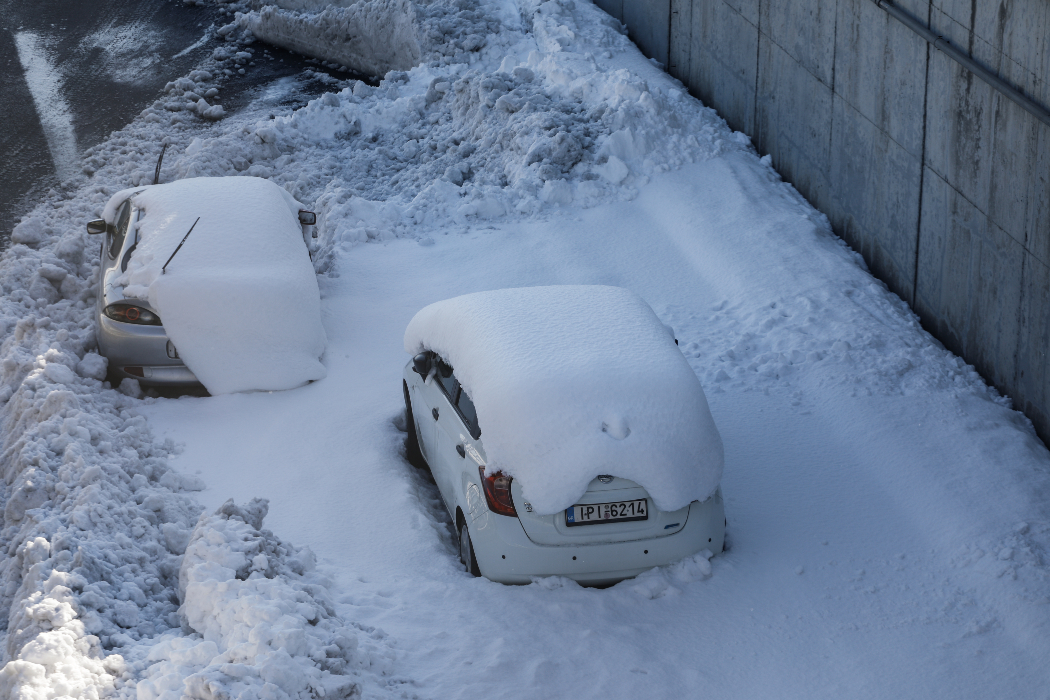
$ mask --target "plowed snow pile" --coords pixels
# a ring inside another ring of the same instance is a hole
[[[638,53],[617,23],[585,0],[454,0],[416,5],[417,23],[433,33],[413,61],[374,84],[324,77],[333,90],[299,109],[284,106],[281,84],[267,85],[245,109],[229,115],[220,102],[226,78],[269,58],[248,28],[333,35],[392,3],[383,0],[324,11],[288,1],[283,9],[225,3],[232,21],[215,32],[225,42],[199,69],[176,81],[133,123],[84,155],[84,173],[63,184],[16,226],[0,262],[0,453],[2,660],[0,695],[13,698],[121,698],[541,697],[1037,697],[1047,685],[1050,458],[1027,422],[963,363],[926,335],[905,305],[873,279],[815,211],[711,111]],[[725,492],[732,550],[654,570],[605,591],[584,590],[561,578],[512,589],[465,577],[437,491],[399,456],[401,338],[411,315],[431,302],[486,289],[552,284],[603,284],[631,288],[671,327],[704,387],[726,446]],[[319,215],[318,238],[310,240],[329,345],[326,380],[288,392],[163,399],[130,381],[112,389],[93,337],[99,245],[83,231],[117,191],[150,183],[161,142],[169,144],[161,181],[244,174],[269,180]],[[266,505],[256,495],[270,497],[270,523],[321,557],[262,528]]]

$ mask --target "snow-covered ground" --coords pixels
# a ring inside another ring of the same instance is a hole
[[[583,0],[480,3],[462,25],[473,32],[483,11],[496,27],[484,43],[387,77],[377,88],[358,83],[289,114],[264,101],[210,124],[202,95],[222,80],[214,65],[172,87],[169,95],[92,154],[88,175],[70,197],[44,202],[13,233],[15,244],[0,261],[3,547],[1,603],[9,608],[0,689],[11,697],[265,698],[400,697],[1041,698],[1050,684],[1050,455],[1022,416],[920,328],[916,319],[828,229],[826,221],[720,120],[639,54],[613,22]],[[694,557],[600,591],[555,578],[513,588],[466,576],[435,487],[405,460],[400,381],[405,325],[421,307],[438,300],[487,288],[572,283],[617,285],[637,292],[674,331],[705,390],[725,447],[724,490],[731,547],[713,558]],[[158,138],[172,142],[164,178],[245,173],[272,179],[320,214],[316,257],[328,343],[325,379],[292,391],[162,399],[107,388],[93,345],[92,310],[98,266],[83,227],[118,189],[148,181]]]

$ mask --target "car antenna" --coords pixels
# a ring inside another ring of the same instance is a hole
[[[159,183],[160,170],[161,170],[164,155],[168,146],[168,143],[164,143],[155,169],[155,174],[153,184],[155,185]]]
[[[200,217],[197,218],[189,230],[167,261],[162,268],[162,274],[164,274],[167,266],[179,251],[196,225],[197,222],[199,222]]]

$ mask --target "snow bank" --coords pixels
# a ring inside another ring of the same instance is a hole
[[[503,471],[519,480],[525,495],[538,513],[553,513],[572,505],[598,474],[613,474],[643,485],[661,510],[672,511],[712,495],[721,480],[724,451],[701,385],[667,329],[642,298],[623,288],[599,286],[551,286],[480,292],[430,304],[415,315],[405,331],[404,347],[411,354],[432,349],[449,362],[477,409],[489,471]]]
[[[322,12],[305,13],[273,6],[262,7],[260,11],[243,16],[241,24],[262,40],[280,47],[332,61],[366,75],[381,76],[392,70],[404,70],[415,66],[421,58],[420,39],[415,19],[414,4],[411,0],[381,0],[374,2],[360,2],[347,7],[324,7]]]
[[[331,700],[360,697],[360,687],[351,674],[370,665],[366,656],[358,653],[357,632],[336,617],[325,580],[314,572],[314,556],[308,549],[292,548],[261,527],[268,508],[266,500],[255,499],[240,508],[230,500],[211,515],[202,515],[190,538],[179,574],[180,614],[184,627],[196,633],[193,637],[170,635],[154,645],[140,665],[146,667],[146,678],[137,683],[137,700],[179,700],[183,698],[227,698],[231,700],[253,700],[257,698],[324,698]]]
[[[388,72],[377,88],[355,80],[297,110],[250,123],[226,121],[182,152],[169,150],[170,170],[179,178],[247,172],[268,177],[319,212],[314,260],[318,271],[332,274],[338,252],[368,241],[405,237],[427,242],[435,230],[528,215],[563,206],[587,208],[609,200],[631,200],[655,173],[751,147],[746,135],[732,133],[714,111],[689,98],[684,89],[639,54],[616,21],[588,2],[511,3],[483,0],[464,9],[457,4],[416,4],[440,38],[411,70]],[[259,9],[238,19],[238,28],[264,10]],[[334,55],[317,54],[338,64],[345,60]],[[309,15],[312,21],[339,8]],[[323,31],[304,27],[304,36]]]
[[[157,312],[183,360],[213,395],[238,391],[289,389],[326,376],[319,359],[326,344],[320,317],[320,294],[296,215],[303,206],[281,188],[268,181],[252,177],[195,178],[118,193],[111,198],[104,215],[111,222],[118,205],[130,195],[142,212],[137,223],[138,242],[125,271],[113,284],[124,287],[124,297],[146,299]],[[162,268],[192,227],[192,232],[162,276]]]
[[[174,446],[154,442],[144,419],[134,411],[141,402],[115,391],[101,391],[105,360],[84,350],[94,343],[87,304],[65,298],[45,306],[15,304],[25,293],[17,290],[2,299],[4,322],[12,311],[23,313],[2,345],[0,456],[3,528],[0,532],[0,609],[7,611],[0,622],[5,633],[0,678],[0,696],[13,698],[98,697],[122,687],[128,679],[120,648],[179,626],[175,590],[181,555],[200,507],[178,491],[201,489],[200,481],[169,470],[165,459]],[[42,259],[71,272],[62,280],[75,280],[79,250],[65,239],[55,246],[64,259],[25,250],[25,259],[5,258],[1,276],[7,286]],[[70,283],[62,286],[69,293],[78,286]]]
[[[389,72],[411,69],[423,60],[453,59],[484,47],[489,35],[497,33],[500,25],[491,21],[482,7],[454,0],[358,0],[354,2],[326,2],[314,0],[279,0],[275,3],[256,2],[257,10],[240,16],[237,23],[266,42],[345,66],[365,75],[382,76]]]

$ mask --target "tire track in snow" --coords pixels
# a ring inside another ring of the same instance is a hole
[[[79,155],[72,119],[72,113],[62,93],[62,82],[56,66],[52,64],[40,36],[33,32],[23,31],[14,34],[18,55],[48,146],[58,179],[63,181],[78,173]]]

